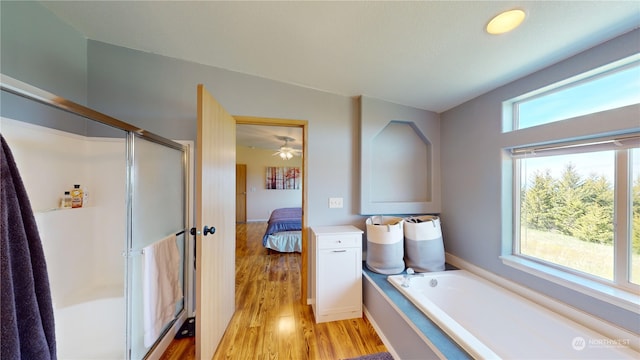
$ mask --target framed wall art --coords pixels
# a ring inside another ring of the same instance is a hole
[[[292,189],[300,189],[300,167],[266,167],[266,171],[265,186],[266,189],[277,189],[281,190]]]

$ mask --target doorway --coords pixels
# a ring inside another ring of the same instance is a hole
[[[308,121],[304,120],[281,119],[275,118],[247,117],[245,116],[234,116],[237,125],[258,125],[267,126],[290,127],[298,128],[302,130],[302,134],[301,138],[302,144],[302,171],[301,169],[302,177],[302,231],[301,254],[301,265],[300,274],[301,278],[300,291],[301,297],[300,301],[305,305],[307,300],[307,288],[308,252],[307,248],[308,244],[307,205],[307,147]]]
[[[247,164],[238,164],[237,162],[236,167],[236,223],[246,223],[247,219],[246,207],[247,187],[246,189],[247,183]]]

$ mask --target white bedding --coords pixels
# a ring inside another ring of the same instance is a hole
[[[263,245],[267,248],[280,252],[301,252],[301,231],[283,231],[268,236],[265,244]]]

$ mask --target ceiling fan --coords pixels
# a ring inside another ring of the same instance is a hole
[[[284,141],[284,145],[280,146],[280,149],[272,155],[274,156],[278,155],[281,159],[286,160],[293,158],[293,156],[300,156],[301,150],[295,149],[288,146],[288,143],[295,141],[295,139],[287,136],[280,136],[276,135],[275,137],[280,140]]]

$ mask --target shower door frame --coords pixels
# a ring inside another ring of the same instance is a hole
[[[182,197],[182,222],[181,229],[176,229],[183,234],[184,241],[183,248],[182,279],[183,285],[182,290],[183,294],[182,309],[174,317],[155,341],[144,353],[143,358],[147,359],[157,349],[164,348],[169,344],[160,344],[166,339],[173,339],[167,335],[176,324],[180,324],[186,320],[190,300],[187,296],[190,292],[191,287],[188,283],[190,269],[188,265],[191,261],[189,260],[190,252],[189,230],[187,228],[188,218],[188,210],[187,205],[189,201],[187,196],[188,192],[187,170],[188,160],[188,147],[171,140],[164,142],[132,132],[127,132],[126,196],[127,224],[126,228],[127,234],[126,240],[127,258],[125,269],[125,294],[127,311],[126,324],[126,338],[127,360],[132,359],[132,353],[134,349],[133,336],[144,336],[144,328],[141,333],[134,333],[134,311],[133,307],[135,286],[133,287],[135,271],[135,258],[142,255],[141,248],[133,245],[135,238],[140,236],[134,234],[135,227],[133,223],[136,204],[135,182],[138,181],[133,174],[133,170],[136,165],[135,158],[137,138],[162,145],[181,152],[182,186],[183,190]]]
[[[182,151],[183,205],[183,229],[185,233],[184,240],[183,273],[183,308],[175,317],[145,356],[151,354],[170,330],[176,326],[176,320],[186,317],[188,306],[191,302],[190,293],[191,285],[186,282],[192,277],[188,275],[190,261],[188,257],[191,253],[187,247],[190,242],[188,236],[189,232],[187,228],[190,202],[188,197],[189,191],[188,175],[189,153],[189,147],[135,126],[100,112],[53,94],[4,74],[0,74],[0,90],[33,101],[121,130],[126,131],[126,198],[125,202],[126,210],[126,239],[124,256],[128,259],[125,263],[125,298],[127,302],[126,319],[125,350],[127,359],[131,359],[131,313],[129,297],[131,291],[130,286],[131,280],[129,274],[130,258],[135,255],[134,251],[139,254],[139,250],[132,249],[132,194],[133,186],[132,171],[135,136],[146,140],[181,151]]]

